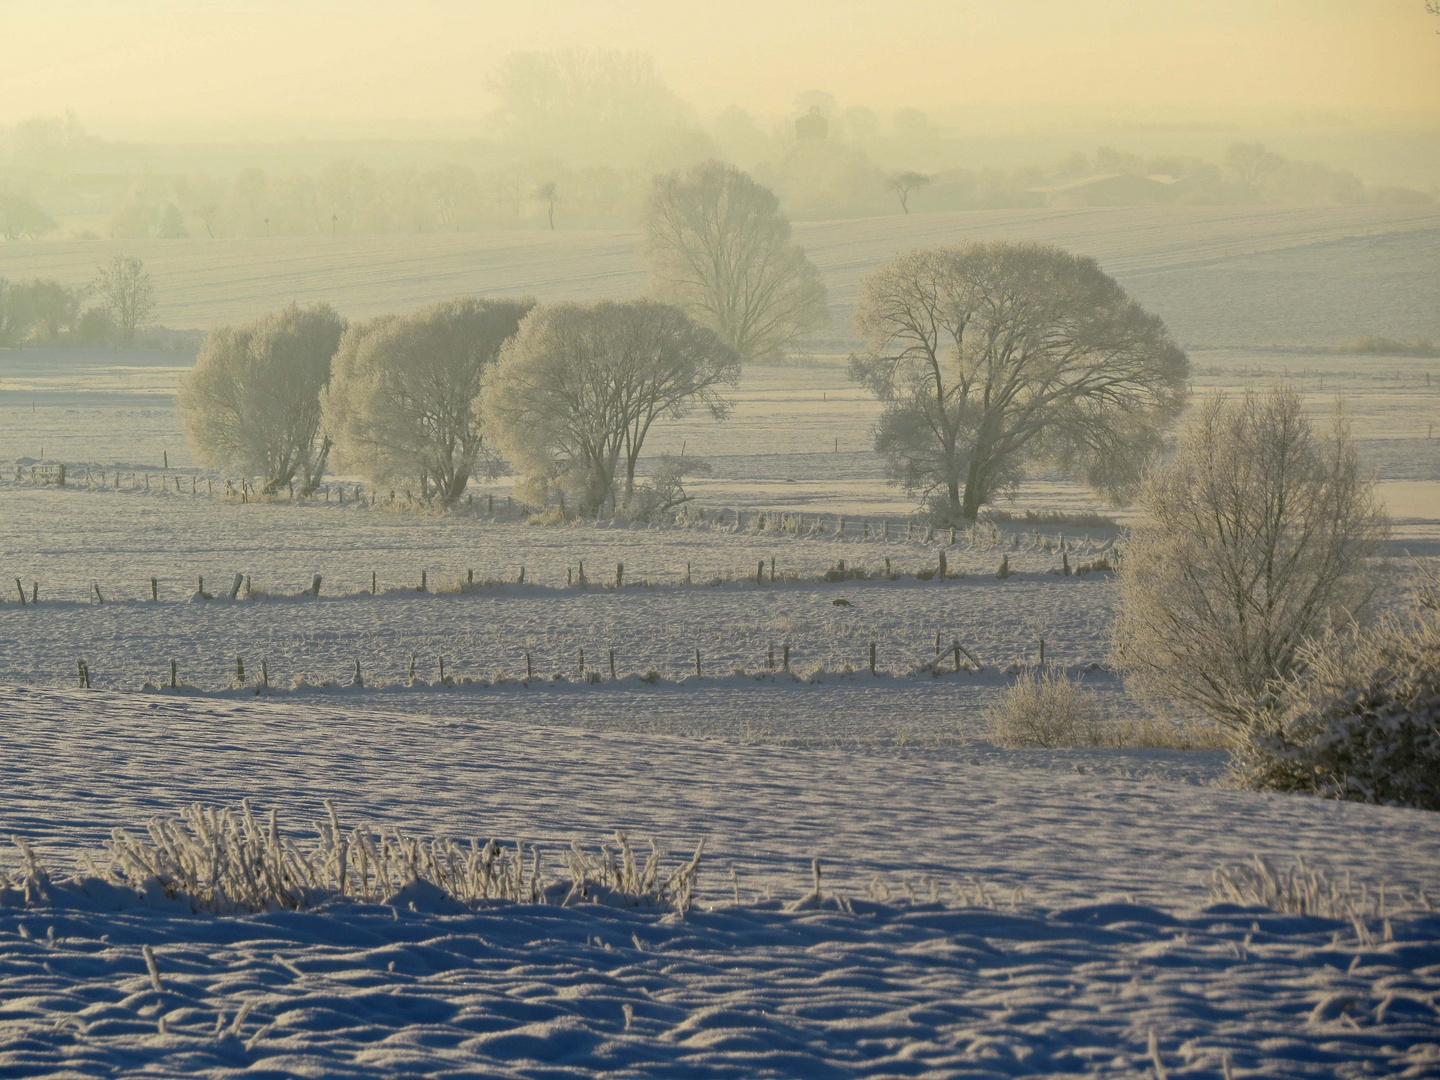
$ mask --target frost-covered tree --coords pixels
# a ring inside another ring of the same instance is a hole
[[[736,382],[741,367],[738,354],[676,307],[647,300],[565,303],[539,308],[527,318],[486,384],[486,416],[510,459],[525,475],[529,496],[543,503],[553,488],[570,497],[577,510],[586,514],[624,505],[634,495],[636,466],[650,427],[661,416],[682,417],[699,404],[719,420],[730,408],[720,389]]]
[[[253,323],[236,328],[223,327],[208,334],[193,369],[182,380],[176,401],[190,444],[198,460],[207,465],[262,478],[262,490],[270,495],[295,482],[303,494],[314,492],[324,472],[332,440],[322,434],[320,396],[330,377],[332,361],[346,324],[327,304],[302,307],[292,304]]]
[[[1019,481],[1036,462],[1060,466],[1119,501],[1130,491],[1186,399],[1188,362],[1159,319],[1145,312],[1093,260],[1035,244],[988,242],[910,252],[869,275],[862,284],[854,321],[869,350],[851,359],[851,376],[875,393],[885,407],[876,432],[876,448],[886,457],[892,479],[921,499],[943,520],[974,520],[981,506]]]
[[[479,407],[484,375],[535,303],[529,299],[459,298],[435,304],[405,317],[388,316],[352,328],[343,339],[335,359],[333,377],[323,399],[326,428],[335,437],[339,459],[377,483],[416,484],[425,498],[433,495],[447,506],[459,499],[485,454],[485,433]]]
[[[126,344],[132,343],[137,329],[146,323],[155,307],[155,294],[152,278],[141,259],[116,254],[108,265],[100,267],[97,278],[92,287],[100,299],[101,305],[118,329],[122,341]]]
[[[711,160],[687,172],[657,176],[645,208],[646,251],[660,296],[681,306],[746,360],[769,360],[793,349],[804,337],[828,324],[825,288],[818,271],[791,238],[791,228],[774,193],[731,164]]]
[[[1342,413],[1338,409],[1327,432],[1315,433],[1295,389],[1281,386],[1264,393],[1250,391],[1235,399],[1215,395],[1202,403],[1173,460],[1150,475],[1138,500],[1145,514],[1124,549],[1119,578],[1122,605],[1115,629],[1115,657],[1128,682],[1146,697],[1190,707],[1241,731],[1251,725],[1255,708],[1269,701],[1274,684],[1301,671],[1303,648],[1330,628],[1366,618],[1378,584],[1372,562],[1389,528],[1372,480],[1362,469]]]

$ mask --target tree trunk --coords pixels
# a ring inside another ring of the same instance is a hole
[[[976,520],[983,498],[983,492],[979,483],[973,480],[966,483],[962,508],[962,515],[965,520],[972,523]]]

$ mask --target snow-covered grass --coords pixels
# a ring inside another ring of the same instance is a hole
[[[258,817],[247,798],[238,810],[192,804],[175,817],[152,817],[143,837],[117,827],[106,845],[106,862],[83,856],[99,883],[131,888],[137,904],[163,897],[189,905],[192,911],[227,915],[305,909],[338,899],[395,904],[437,894],[459,904],[516,903],[617,903],[624,906],[668,906],[683,917],[691,904],[704,841],[690,859],[670,870],[654,841],[642,868],[625,831],[615,833],[615,849],[604,843],[594,855],[575,841],[561,855],[569,882],[553,877],[554,866],[541,867],[541,852],[520,839],[508,845],[495,838],[472,838],[467,846],[448,837],[416,837],[367,825],[343,828],[334,801],[325,800],[328,819],[315,824],[317,839],[307,844],[285,834],[274,811]],[[26,903],[48,895],[54,877],[23,839],[15,840],[26,861],[21,875],[2,886],[23,895]]]

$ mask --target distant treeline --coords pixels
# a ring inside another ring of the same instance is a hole
[[[925,211],[1063,205],[1266,203],[1434,203],[1432,195],[1403,188],[1367,188],[1354,174],[1319,163],[1288,159],[1258,143],[1234,143],[1219,162],[1181,155],[1142,157],[1106,146],[1034,168],[979,168],[958,134],[913,107],[883,117],[863,107],[840,108],[832,96],[816,90],[796,98],[797,118],[767,123],[736,107],[704,122],[665,85],[647,56],[578,50],[559,54],[514,53],[491,81],[500,105],[488,119],[485,137],[445,142],[254,145],[138,145],[103,140],[85,131],[75,117],[39,117],[0,130],[0,237],[59,236],[125,239],[443,232],[521,228],[630,227],[639,222],[653,176],[712,159],[734,162],[776,193],[791,220]]]
[[[1333,347],[1329,351],[1336,354],[1355,355],[1405,356],[1423,358],[1440,358],[1440,345],[1430,339],[1420,338],[1409,342],[1382,336],[1361,336]]]

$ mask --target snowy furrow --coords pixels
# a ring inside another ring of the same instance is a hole
[[[628,910],[502,907],[462,914],[443,901],[397,899],[393,908],[338,904],[324,911],[230,919],[104,908],[107,900],[56,888],[52,905],[0,912],[0,1068],[10,1075],[230,1075],[393,1076],[882,1077],[1134,1076],[1159,1062],[1172,1075],[1331,1076],[1364,1066],[1415,1077],[1440,1064],[1433,1033],[1440,1020],[1439,918],[1400,923],[1394,942],[1362,947],[1338,924],[1229,907],[1179,919],[1147,907],[1108,905],[1053,912],[856,904],[853,914],[825,911],[787,914],[775,904],[693,912],[683,924]],[[151,947],[160,978],[156,986],[140,947]]]

